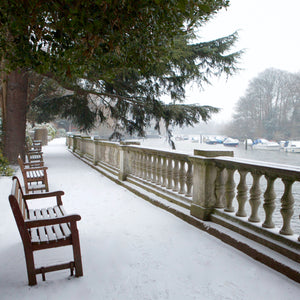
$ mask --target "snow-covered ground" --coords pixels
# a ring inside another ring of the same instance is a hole
[[[63,199],[66,210],[70,213],[79,213],[83,218],[78,224],[80,236],[84,276],[80,278],[69,278],[69,270],[47,273],[45,283],[38,275],[38,284],[32,288],[28,286],[23,248],[7,198],[11,185],[11,178],[0,177],[1,204],[0,217],[0,299],[60,299],[139,300],[170,299],[175,300],[204,299],[251,299],[294,300],[299,298],[300,285],[248,257],[204,232],[195,228],[163,210],[139,198],[127,190],[112,182],[76,158],[66,150],[64,139],[56,139],[47,146],[43,147],[45,164],[49,167],[48,171],[50,190],[65,190]],[[36,253],[36,261],[38,265],[56,262],[69,261],[71,257],[71,247],[46,250]]]

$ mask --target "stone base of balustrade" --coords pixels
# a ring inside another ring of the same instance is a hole
[[[211,219],[211,215],[213,212],[213,208],[205,208],[199,205],[193,203],[192,205],[191,203],[191,207],[190,211],[191,215],[201,220],[206,221],[210,221]]]

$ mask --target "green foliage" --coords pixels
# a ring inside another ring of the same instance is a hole
[[[0,152],[0,175],[3,176],[12,176],[14,172],[14,170],[9,166],[9,162],[8,161],[3,155],[1,151]]]
[[[153,119],[158,121],[163,119],[167,128],[173,124],[189,126],[196,123],[201,119],[206,120],[217,110],[210,107],[190,106],[181,105],[185,98],[185,85],[195,80],[201,87],[203,83],[209,83],[211,76],[232,75],[237,69],[236,65],[242,52],[229,52],[237,38],[237,33],[213,41],[195,42],[196,32],[221,9],[229,5],[229,0],[172,0],[168,1],[152,0],[135,0],[121,1],[99,0],[91,1],[55,0],[51,1],[33,0],[29,2],[24,0],[2,0],[0,4],[0,55],[4,59],[6,71],[21,67],[31,70],[31,75],[39,74],[43,76],[41,80],[32,80],[30,87],[32,104],[28,116],[36,123],[48,122],[58,117],[69,118],[84,131],[89,130],[98,122],[102,123],[110,119],[115,120],[115,132],[122,130],[143,135],[145,126]],[[172,104],[167,105],[160,100],[166,94],[171,96]]]

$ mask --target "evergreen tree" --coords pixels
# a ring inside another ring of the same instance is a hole
[[[199,121],[199,117],[207,120],[216,109],[195,105],[190,107],[177,103],[184,100],[184,86],[193,79],[200,84],[209,82],[210,76],[217,76],[225,73],[229,76],[235,71],[240,52],[233,53],[229,52],[237,37],[236,33],[218,40],[204,43],[193,43],[196,29],[204,25],[220,9],[229,5],[229,1],[221,0],[195,1],[191,0],[167,1],[153,0],[111,1],[55,0],[47,2],[40,0],[3,0],[0,4],[0,47],[2,79],[2,108],[4,128],[4,145],[10,139],[14,139],[13,130],[8,122],[7,109],[8,101],[15,104],[21,100],[14,98],[13,91],[8,87],[9,81],[24,79],[19,88],[25,90],[24,81],[29,70],[51,79],[58,84],[62,94],[54,94],[50,97],[35,97],[33,104],[66,117],[73,117],[84,131],[90,129],[96,120],[105,121],[107,111],[114,118],[129,132],[143,133],[143,128],[151,118],[158,120],[163,117],[167,126],[173,123],[184,124],[192,124]],[[172,105],[165,105],[159,98],[166,93],[171,95]],[[12,161],[15,157],[10,155],[11,147],[4,146],[4,153]],[[20,76],[10,76],[14,72],[19,72]],[[39,98],[45,103],[37,104]],[[185,118],[179,121],[178,116]],[[182,113],[178,114],[180,108]]]

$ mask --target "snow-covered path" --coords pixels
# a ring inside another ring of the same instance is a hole
[[[0,299],[79,299],[120,300],[169,299],[174,300],[207,299],[274,299],[299,299],[300,285],[248,257],[204,232],[195,228],[163,210],[139,198],[127,190],[117,185],[76,158],[67,150],[63,139],[56,139],[43,148],[45,164],[48,168],[50,190],[64,190],[66,194],[63,198],[64,206],[69,213],[79,213],[83,219],[78,223],[81,245],[84,277],[78,278],[69,278],[69,271],[65,270],[46,274],[45,283],[38,275],[38,284],[32,288],[27,285],[27,278],[22,244],[9,205],[7,197],[10,191],[11,179],[6,177],[0,177],[1,204],[0,219]],[[45,250],[36,254],[36,262],[46,264],[55,261],[68,261],[72,258],[70,246],[65,248]],[[18,170],[17,175],[21,178]]]

